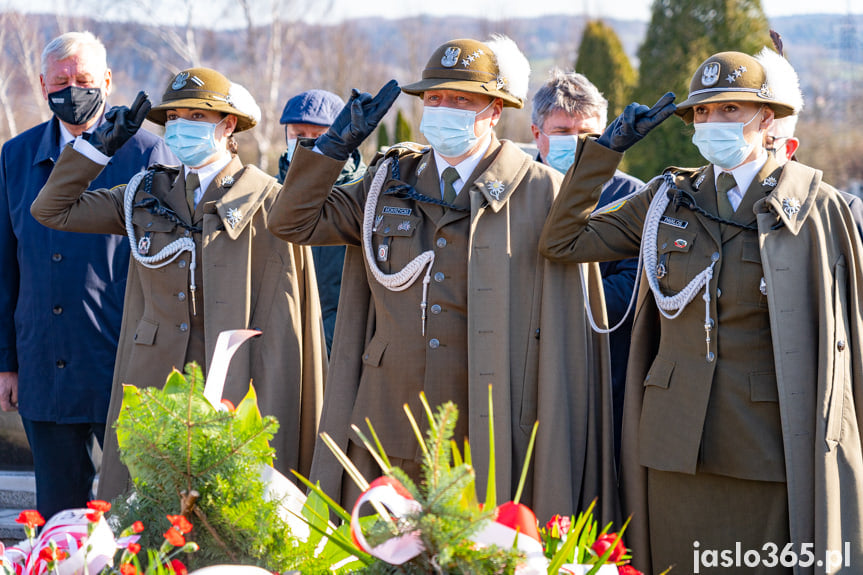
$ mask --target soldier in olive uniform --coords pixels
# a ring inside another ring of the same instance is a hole
[[[317,152],[299,145],[268,225],[280,237],[302,244],[349,244],[321,427],[340,443],[370,481],[382,472],[349,431],[350,423],[365,429],[365,417],[373,423],[389,456],[414,477],[418,476],[419,447],[402,407],[406,403],[419,418],[424,415],[417,396],[423,390],[432,405],[455,401],[460,411],[455,440],[470,439],[479,485],[484,485],[488,459],[488,385],[493,385],[498,499],[513,497],[534,421],[541,420],[535,458],[523,499],[542,517],[576,511],[598,494],[606,509],[614,509],[607,338],[592,334],[585,320],[579,271],[575,266],[558,266],[542,260],[537,249],[539,234],[562,176],[538,162],[510,142],[498,140],[493,132],[504,107],[523,107],[530,65],[510,39],[499,37],[487,43],[466,39],[449,41],[435,50],[419,81],[401,89],[424,100],[421,128],[432,148],[401,144],[375,160],[363,180],[332,188],[347,157],[371,132],[399,93],[393,81],[375,97],[355,93],[327,133],[316,140]],[[351,505],[358,493],[324,445],[318,444],[311,476],[338,500]],[[585,266],[588,286],[602,316],[602,288],[597,266]]]
[[[48,182],[31,207],[33,216],[47,226],[70,231],[126,234],[133,250],[108,421],[116,421],[122,404],[122,384],[162,387],[173,366],[181,369],[188,362],[197,362],[206,374],[220,331],[236,329],[259,329],[263,333],[239,349],[231,364],[223,396],[237,404],[253,379],[262,413],[278,417],[281,427],[274,440],[277,470],[309,470],[326,367],[326,360],[318,296],[310,249],[276,240],[266,230],[266,221],[279,187],[274,178],[239,160],[232,134],[254,127],[261,114],[250,93],[212,69],[192,68],[172,77],[159,105],[151,109],[146,94],[140,93],[131,108],[113,108],[89,141],[80,138],[64,150]],[[134,177],[126,186],[85,191],[113,154],[139,128],[145,117],[166,127],[165,142],[184,165],[177,167],[158,166]],[[118,459],[116,433],[108,433],[99,490],[100,497],[108,500],[126,489],[129,475]]]
[[[788,543],[801,560],[793,568],[795,573],[812,573],[813,558],[824,558],[827,551],[851,552],[851,566],[863,561],[863,458],[856,406],[863,398],[863,342],[860,331],[861,247],[849,209],[816,170],[793,162],[781,167],[763,148],[764,136],[774,118],[792,114],[792,107],[774,96],[769,77],[755,58],[734,51],[710,56],[693,74],[689,96],[675,112],[695,127],[694,142],[710,164],[698,169],[670,168],[631,197],[591,214],[601,188],[626,150],[656,124],[655,110],[633,104],[597,139],[581,139],[573,166],[551,211],[540,243],[543,254],[556,261],[597,261],[641,254],[644,270],[635,317],[624,410],[622,473],[624,511],[635,517],[627,535],[637,568],[655,574],[672,564],[684,572],[759,572],[790,572],[790,560],[778,561]],[[733,554],[738,545],[742,552],[757,550],[762,560],[735,564]],[[722,550],[732,550],[721,563],[716,560]],[[671,110],[671,94],[659,104]]]

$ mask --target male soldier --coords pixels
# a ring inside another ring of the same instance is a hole
[[[44,185],[62,148],[80,134],[88,134],[102,124],[106,98],[114,87],[103,44],[89,32],[70,32],[53,39],[42,53],[41,90],[55,116],[5,143],[0,154],[0,293],[0,406],[5,411],[19,410],[34,458],[38,511],[47,518],[62,509],[82,507],[88,499],[94,472],[88,449],[93,435],[102,444],[123,305],[129,256],[128,243],[123,237],[56,232],[40,225],[30,216],[30,205]],[[115,157],[93,184],[97,188],[121,184],[152,163],[171,163],[175,160],[159,137],[142,130]]]
[[[775,94],[772,81],[756,58],[737,52],[720,52],[703,61],[691,79],[689,96],[675,111],[687,122],[695,122],[693,141],[710,164],[698,169],[671,168],[627,200],[592,214],[602,182],[611,175],[623,152],[672,111],[670,93],[652,110],[632,103],[599,139],[582,138],[573,166],[550,213],[540,244],[543,254],[557,261],[593,261],[642,254],[645,271],[635,315],[625,403],[621,469],[624,512],[634,516],[626,535],[637,568],[650,575],[674,564],[688,572],[703,572],[709,566],[744,567],[726,558],[743,550],[752,573],[790,572],[788,550],[798,553],[794,573],[812,573],[814,558],[829,558],[831,573],[850,551],[851,566],[863,556],[863,455],[857,407],[863,399],[863,334],[860,329],[863,252],[848,206],[815,170],[792,161],[781,167],[763,148],[764,137],[775,116],[788,116],[794,108]]]
[[[417,396],[423,390],[433,406],[452,400],[461,411],[454,439],[470,438],[478,485],[484,486],[488,459],[488,388],[493,390],[498,499],[513,497],[534,421],[541,420],[535,456],[522,501],[533,506],[539,517],[574,512],[598,495],[608,511],[616,506],[612,477],[607,341],[593,333],[585,321],[579,267],[547,265],[537,253],[538,235],[560,181],[560,175],[493,134],[505,106],[521,108],[528,86],[529,64],[512,41],[500,36],[487,43],[469,39],[452,40],[435,49],[419,81],[401,89],[423,99],[424,109],[421,129],[432,149],[402,145],[376,160],[361,182],[332,188],[346,158],[370,134],[399,93],[393,80],[375,97],[355,92],[330,129],[315,142],[320,154],[299,145],[268,226],[274,234],[299,244],[348,244],[341,304],[320,428],[331,435],[370,480],[381,472],[348,430],[369,417],[391,459],[416,479],[419,474],[419,447],[401,406],[408,404],[415,415],[424,416]],[[357,494],[326,447],[318,443],[311,473],[337,499],[350,506]],[[592,301],[603,303],[598,268],[585,268]]]
[[[594,85],[583,75],[554,68],[545,84],[539,89],[533,99],[531,130],[539,152],[537,160],[553,167],[562,173],[566,172],[574,161],[574,154],[579,134],[600,134],[607,123],[608,102]],[[615,460],[619,459],[621,424],[626,371],[630,345],[632,316],[628,314],[634,289],[638,263],[637,257],[600,263],[609,325],[618,327],[609,335],[613,389],[613,416],[615,439]],[[618,170],[604,185],[598,204],[599,208],[622,199],[642,187],[644,182]]]
[[[283,183],[299,138],[309,138],[314,139],[325,133],[343,107],[345,102],[337,95],[326,90],[314,89],[296,95],[289,99],[284,108],[280,121],[285,127],[286,149],[279,159],[279,182]],[[328,354],[331,350],[338,305],[345,252],[345,245],[315,246],[311,248],[314,262]],[[366,167],[358,150],[354,150],[346,162],[335,185],[341,185],[359,179],[364,174]]]

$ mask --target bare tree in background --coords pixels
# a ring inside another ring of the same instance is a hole
[[[31,109],[35,108],[39,121],[43,122],[50,118],[51,114],[43,95],[39,78],[41,73],[41,53],[44,43],[38,27],[38,22],[32,19],[26,18],[18,12],[7,12],[8,24],[11,29],[8,44],[15,67],[29,88],[30,92],[29,102]]]
[[[18,131],[12,103],[10,98],[9,87],[16,75],[14,60],[7,55],[8,37],[10,33],[10,13],[2,13],[0,16],[0,44],[3,48],[3,52],[0,55],[0,104],[6,124],[5,133],[0,133],[3,140],[8,139],[17,135]]]

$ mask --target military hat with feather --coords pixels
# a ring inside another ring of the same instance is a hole
[[[769,77],[764,68],[755,57],[739,52],[730,51],[714,54],[701,64],[691,79],[688,98],[677,106],[675,113],[683,118],[688,124],[693,121],[693,107],[699,104],[726,102],[753,102],[766,105],[773,109],[776,118],[781,118],[794,113],[794,105],[776,96],[774,85],[778,80]]]
[[[421,97],[424,91],[436,89],[456,90],[487,95],[494,98],[501,98],[506,106],[522,108],[527,94],[530,71],[529,62],[511,39],[501,35],[493,35],[486,43],[471,39],[455,39],[441,45],[434,51],[423,72],[421,80],[401,87],[403,92]]]
[[[180,108],[212,110],[235,115],[238,119],[237,125],[234,131],[239,132],[254,127],[260,119],[261,111],[251,94],[242,86],[232,82],[222,74],[212,69],[200,67],[183,70],[171,78],[163,94],[161,102],[150,110],[147,119],[163,126],[167,120],[166,116],[167,110]]]

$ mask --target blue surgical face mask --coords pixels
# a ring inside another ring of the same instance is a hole
[[[486,108],[476,113],[470,110],[463,110],[439,106],[435,107],[428,106],[424,107],[420,130],[434,150],[446,157],[458,157],[468,152],[485,134],[476,137],[474,128],[477,117],[488,109],[494,102],[493,100]]]
[[[298,139],[296,138],[291,138],[287,140],[287,146],[286,155],[288,162],[292,161],[293,156],[296,148]]]
[[[745,140],[743,132],[744,127],[749,124],[759,115],[761,107],[750,120],[744,123],[736,122],[707,122],[694,124],[695,132],[692,138],[693,143],[697,146],[702,156],[711,163],[725,169],[733,169],[742,163],[750,155],[755,143],[749,143]]]
[[[578,141],[578,135],[572,134],[570,135],[546,135],[549,142],[549,148],[545,158],[546,163],[557,170],[562,173],[566,173],[574,161],[574,156]]]
[[[166,122],[165,142],[174,155],[185,165],[191,167],[201,166],[207,159],[217,153],[220,149],[215,140],[215,128],[225,120],[215,123],[192,121],[179,118]]]

